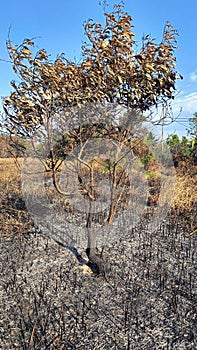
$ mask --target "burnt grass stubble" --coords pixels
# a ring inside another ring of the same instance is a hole
[[[196,330],[196,312],[197,308],[196,289],[196,235],[189,235],[190,229],[187,223],[196,222],[197,212],[195,208],[192,212],[183,215],[170,212],[155,232],[149,232],[146,226],[142,223],[127,232],[110,248],[106,246],[103,252],[103,259],[110,267],[105,275],[101,274],[97,276],[89,273],[84,273],[72,253],[38,231],[34,225],[23,225],[19,232],[2,233],[0,237],[0,343],[0,349],[4,350],[21,349],[27,350],[32,349],[119,349],[197,349]],[[9,202],[15,206],[15,214],[18,208],[23,222],[25,222],[25,208],[19,198]],[[3,232],[4,224],[0,225]]]

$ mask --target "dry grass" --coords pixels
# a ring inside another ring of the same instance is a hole
[[[12,158],[0,158],[0,184],[1,196],[0,205],[1,209],[0,214],[0,229],[1,235],[12,233],[20,233],[29,227],[30,222],[30,218],[25,210],[24,204],[21,195],[21,169],[23,160],[20,157],[17,161]],[[197,205],[197,198],[196,194],[197,184],[197,178],[196,167],[192,167],[190,172],[188,171],[184,175],[181,170],[181,169],[177,171],[176,186],[172,203],[171,208],[177,215],[188,213],[191,213]],[[194,223],[192,226],[194,233],[196,228]]]
[[[22,164],[22,159],[18,159],[17,162],[12,158],[0,158],[0,189],[1,193],[0,206],[0,236],[14,234],[21,234],[25,233],[32,223],[30,218],[25,208],[23,200],[22,200],[20,184],[21,177],[20,172],[20,168]]]
[[[9,184],[13,181],[19,181],[20,179],[20,167],[22,164],[22,158],[19,158],[17,161],[13,158],[0,158],[0,174],[1,184],[4,183],[9,183]]]
[[[177,176],[176,181],[176,182],[175,192],[172,204],[173,209],[174,207],[178,208],[182,211],[189,210],[187,211],[192,211],[193,208],[197,206],[197,198],[196,194],[197,186],[197,175],[192,175],[186,174],[188,175]]]

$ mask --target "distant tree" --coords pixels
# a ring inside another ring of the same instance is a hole
[[[187,132],[188,136],[189,136],[194,140],[197,142],[197,112],[195,112],[193,117],[189,119],[189,129],[188,127]]]
[[[189,160],[193,150],[192,149],[192,141],[187,138],[186,136],[182,136],[181,140],[177,134],[171,134],[173,135],[169,135],[166,141],[167,144],[170,148],[171,152],[173,156],[175,166],[178,166],[180,162],[181,161],[185,160]]]
[[[0,151],[0,157],[3,158],[8,157],[8,138],[9,140],[8,136],[2,133],[1,135],[0,133],[0,142],[1,146]]]
[[[139,144],[138,139],[128,144],[128,137],[133,138],[132,132],[129,136],[126,130],[114,129],[115,117],[110,117],[107,126],[94,122],[97,107],[101,102],[104,106],[108,102],[120,105],[130,110],[135,110],[134,114],[130,113],[131,120],[135,121],[135,116],[137,112],[143,113],[153,106],[158,106],[174,98],[176,80],[182,77],[176,72],[174,52],[177,46],[176,40],[177,32],[168,22],[164,29],[162,41],[158,43],[148,35],[144,36],[141,49],[137,52],[131,16],[124,12],[121,5],[115,5],[112,13],[105,13],[105,25],[88,20],[84,25],[85,33],[88,39],[82,46],[82,62],[77,64],[69,60],[62,53],[53,62],[44,48],[36,51],[34,40],[26,39],[19,45],[14,44],[9,38],[7,42],[8,53],[13,65],[13,69],[21,82],[11,81],[13,91],[9,96],[4,98],[3,104],[6,117],[5,127],[11,134],[26,138],[34,135],[38,129],[45,135],[48,143],[48,156],[45,163],[49,165],[52,172],[53,182],[57,190],[56,172],[59,167],[57,153],[57,139],[53,140],[54,135],[62,133],[62,144],[67,147],[70,141],[71,150],[75,144],[81,147],[81,153],[85,144],[81,141],[86,139],[86,146],[92,137],[90,129],[94,130],[94,134],[102,139],[107,132],[119,143],[115,145],[113,160],[108,166],[107,175],[111,182],[111,194],[110,213],[106,222],[110,223],[119,207],[119,203],[125,196],[127,174],[122,164],[125,150],[121,151],[120,144],[125,144],[133,153],[133,143]],[[94,167],[88,162],[77,156],[76,160],[80,165],[78,172],[79,187],[84,191],[84,196],[90,200],[90,206],[96,195],[95,190]],[[87,120],[83,120],[82,113],[79,129],[74,126],[79,123],[79,114],[73,113],[70,120],[67,108],[72,109],[76,107],[79,109],[91,102],[95,107],[92,118],[88,118],[89,126],[87,128]],[[92,247],[89,236],[87,252],[92,270],[99,272],[98,261],[95,256],[95,251]],[[87,228],[95,218],[89,212],[86,223]],[[64,129],[66,123],[73,126],[67,134]],[[83,260],[73,247],[72,250],[81,262]],[[35,151],[39,149],[39,153],[42,146],[42,142],[35,147]],[[86,180],[83,181],[83,173],[86,173]],[[90,177],[87,182],[87,171]]]
[[[27,148],[28,142],[18,137],[7,135],[9,134],[0,133],[0,142],[1,146],[0,151],[0,157],[3,158],[16,157],[14,158],[21,157],[25,154],[24,153],[25,149]]]
[[[166,142],[169,147],[170,145],[171,150],[173,150],[174,149],[175,151],[178,146],[179,146],[180,142],[179,136],[176,134],[172,134],[168,135]]]

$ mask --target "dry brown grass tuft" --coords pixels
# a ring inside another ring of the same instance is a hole
[[[176,179],[176,183],[175,192],[172,204],[172,208],[178,208],[181,212],[186,211],[192,211],[197,205],[197,194],[196,196],[197,188],[197,174],[193,173],[195,174],[178,175]]]
[[[171,207],[171,214],[174,218],[189,236],[197,235],[197,194],[196,196],[197,190],[197,171],[195,165],[185,172],[178,168],[178,174],[177,174],[175,191],[174,196]]]
[[[0,190],[1,194],[0,203],[0,236],[8,235],[13,234],[22,234],[27,231],[30,226],[31,221],[29,216],[26,210],[21,194],[21,175],[20,168],[22,164],[22,159],[18,159],[16,164],[15,159],[11,158],[0,158]]]
[[[20,167],[22,164],[22,158],[17,159],[17,161],[13,158],[0,158],[0,174],[1,184],[4,183],[10,183],[13,181],[20,181]]]

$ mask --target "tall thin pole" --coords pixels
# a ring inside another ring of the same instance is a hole
[[[165,110],[165,106],[162,106],[162,155],[163,153],[164,139],[164,124]]]

